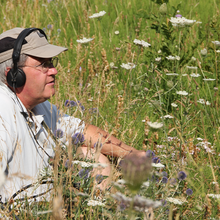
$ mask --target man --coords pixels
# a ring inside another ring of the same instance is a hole
[[[62,130],[64,134],[60,140],[67,146],[71,144],[71,137],[76,133],[83,133],[85,138],[84,145],[77,150],[78,155],[92,157],[93,153],[87,151],[89,145],[91,148],[99,141],[102,145],[101,153],[98,159],[99,162],[108,164],[108,166],[100,172],[104,175],[109,175],[111,169],[106,155],[110,155],[118,157],[123,157],[129,154],[138,154],[140,157],[145,156],[145,152],[141,152],[123,143],[106,132],[95,126],[89,125],[78,119],[67,115],[63,115],[57,110],[56,106],[52,105],[47,101],[55,92],[55,81],[57,60],[56,56],[62,52],[67,50],[67,48],[57,46],[49,44],[43,31],[39,29],[31,29],[15,28],[0,34],[0,98],[1,102],[0,111],[0,164],[2,168],[7,176],[7,180],[0,192],[3,202],[9,201],[7,200],[22,188],[36,182],[40,170],[49,166],[48,160],[55,156],[54,150],[56,142],[51,134],[58,130]],[[35,189],[27,189],[27,191],[21,192],[16,198],[30,197],[46,191],[45,185]]]

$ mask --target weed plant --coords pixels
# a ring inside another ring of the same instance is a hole
[[[80,118],[87,122],[100,127],[137,149],[145,150],[153,165],[150,173],[142,172],[146,176],[134,191],[129,188],[129,178],[124,181],[119,161],[109,158],[115,167],[110,188],[104,192],[98,190],[97,185],[104,177],[92,176],[95,161],[84,160],[86,165],[79,161],[75,164],[70,163],[77,160],[74,152],[79,143],[74,143],[64,151],[59,146],[56,155],[53,172],[45,172],[42,179],[50,178],[54,180],[53,200],[38,203],[18,202],[9,213],[6,208],[1,211],[10,218],[29,219],[171,219],[220,219],[219,167],[220,159],[219,133],[220,129],[219,110],[219,76],[220,36],[219,1],[191,0],[180,1],[174,0],[148,0],[144,1],[120,0],[13,0],[5,1],[1,0],[0,27],[1,32],[16,27],[40,27],[46,32],[50,43],[67,47],[68,51],[60,55],[56,85],[56,94],[50,101],[58,106],[63,112]],[[180,14],[184,17],[193,21],[192,25],[173,26],[170,18]],[[96,18],[88,18],[92,15],[105,10],[105,15]],[[151,45],[146,47],[134,40],[145,41]],[[87,43],[80,43],[76,41],[85,38],[91,40]],[[66,100],[74,101],[75,105],[68,105]],[[133,174],[124,173],[129,176],[141,171],[136,169]],[[134,167],[141,167],[134,160]]]

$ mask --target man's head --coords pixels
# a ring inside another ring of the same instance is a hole
[[[26,79],[23,84],[19,85],[19,83],[14,87],[18,87],[16,90],[18,96],[25,106],[26,102],[34,102],[30,105],[32,106],[44,101],[54,94],[54,79],[57,72],[53,65],[52,61],[51,63],[52,58],[56,56],[63,51],[67,50],[67,48],[57,46],[49,44],[43,31],[39,29],[31,29],[15,28],[0,34],[0,80],[5,83],[12,87],[16,84],[12,83],[19,80],[15,79],[21,72]],[[44,67],[47,65],[48,67],[46,73]],[[7,83],[5,79],[5,75],[9,76],[11,77],[7,77]]]

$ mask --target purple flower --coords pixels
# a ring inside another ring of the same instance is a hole
[[[149,157],[154,157],[155,155],[155,153],[153,151],[149,150],[146,151],[146,156]]]
[[[57,32],[60,33],[61,31],[61,29],[57,29]]]
[[[180,14],[176,14],[175,17],[177,17],[181,18],[183,16]]]
[[[48,29],[52,29],[53,26],[50,24],[48,24],[47,27]]]
[[[65,107],[72,107],[77,106],[77,103],[75,101],[67,100],[66,100],[64,104]]]
[[[164,176],[164,178],[163,176],[161,182],[165,184],[168,182],[168,178]]]
[[[77,145],[79,143],[83,143],[85,139],[84,135],[81,133],[75,133],[72,137],[72,144]]]
[[[180,171],[178,174],[178,179],[181,180],[185,180],[187,176],[185,172],[184,171]]]
[[[89,170],[87,169],[81,169],[78,174],[80,178],[87,179],[88,179],[89,175]]]
[[[193,194],[193,190],[189,188],[186,190],[186,192],[187,196],[191,196]]]
[[[152,160],[153,163],[160,163],[160,159],[157,157],[153,157]]]
[[[48,4],[49,3],[53,0],[47,0]]]
[[[62,138],[64,133],[63,132],[61,129],[58,129],[54,131],[54,134],[56,138]]]
[[[73,167],[73,164],[68,160],[66,160],[64,166],[64,167],[69,168],[69,167]]]
[[[104,180],[103,175],[99,174],[97,174],[95,178],[98,184],[100,184],[103,180],[103,178]]]

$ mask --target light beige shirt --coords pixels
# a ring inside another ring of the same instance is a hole
[[[54,148],[56,144],[48,134],[46,130],[42,125],[42,121],[44,121],[54,134],[56,129],[60,129],[64,132],[64,136],[59,140],[68,145],[68,141],[71,136],[77,132],[82,132],[84,128],[84,123],[79,119],[66,115],[61,115],[56,106],[51,104],[47,101],[38,105],[32,110],[34,114],[33,114],[32,118],[29,117],[26,109],[20,101],[8,87],[4,85],[0,85],[0,161],[0,165],[7,176],[7,179],[4,185],[0,190],[0,194],[2,197],[2,202],[6,201],[16,192],[23,187],[31,183],[36,182],[40,171],[46,167],[49,167],[48,160],[48,155],[52,157],[54,156]],[[42,186],[36,189],[32,187],[32,188],[19,194],[15,199],[24,197],[25,195],[30,196],[40,193],[45,190],[46,186]],[[28,127],[27,121],[30,123]]]

